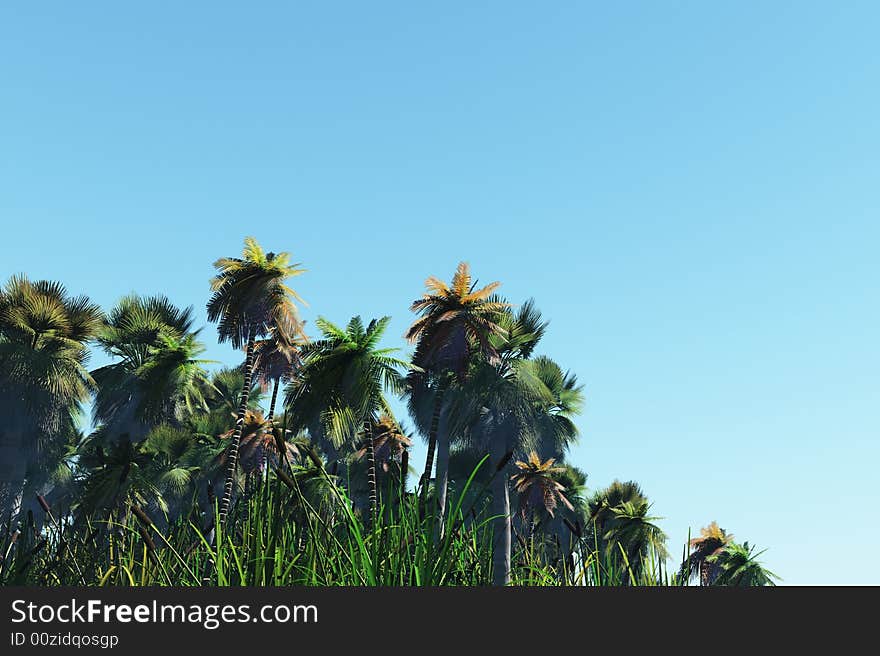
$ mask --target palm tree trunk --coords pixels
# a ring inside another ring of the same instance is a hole
[[[441,381],[437,388],[433,412],[429,429],[427,453],[425,468],[420,481],[421,488],[420,505],[423,511],[426,499],[433,467],[438,435],[439,423],[446,387],[445,381]]]
[[[293,471],[293,466],[291,462],[284,437],[283,430],[276,438],[276,444],[279,454],[279,468],[286,464],[289,471]],[[275,379],[267,420],[269,430],[274,434],[274,413],[281,379],[280,377]],[[268,465],[265,472],[268,474]]]
[[[267,421],[271,427],[272,422],[274,418],[274,411],[277,399],[280,383],[280,378],[276,378],[274,382],[273,391],[271,399]]]
[[[439,536],[442,540],[445,530],[445,516],[448,486],[448,472],[451,440],[447,428],[448,422],[444,413],[442,414],[438,425],[436,473],[435,489],[438,503],[438,515],[439,519],[438,530]]]
[[[367,442],[367,453],[368,469],[367,473],[369,492],[369,501],[371,518],[375,524],[378,509],[377,496],[376,469],[375,452],[372,431],[369,422],[364,422],[365,437]]]
[[[219,522],[222,527],[225,523],[231,502],[238,464],[238,455],[246,413],[248,408],[250,390],[252,385],[253,373],[254,345],[255,339],[252,334],[247,342],[244,378],[244,384],[234,432],[228,456],[227,473],[224,486],[224,490],[219,509]]]
[[[266,423],[268,430],[273,437],[275,437],[274,430],[274,413],[281,377],[275,379]],[[260,468],[264,481],[268,474],[268,449],[263,449],[261,460]],[[275,445],[278,451],[278,461],[280,467],[286,459],[286,447],[280,438]]]
[[[511,523],[508,481],[505,468],[495,472],[492,482],[492,516],[497,518],[493,520],[493,585],[500,586],[507,586],[510,581],[511,551]],[[502,463],[506,456],[503,440],[495,438],[492,445],[492,460],[496,467]]]

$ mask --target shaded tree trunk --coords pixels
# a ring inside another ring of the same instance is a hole
[[[255,337],[251,335],[247,343],[244,379],[244,384],[234,432],[228,456],[227,472],[224,486],[224,490],[219,507],[219,521],[222,527],[225,523],[231,502],[236,476],[238,461],[238,456],[244,422],[248,406],[253,377],[253,366]]]
[[[272,395],[269,408],[269,412],[267,418],[267,422],[271,425],[274,418],[274,412],[277,400],[278,393],[280,384],[280,378],[276,378],[274,382]]]
[[[435,492],[437,496],[439,525],[438,531],[441,539],[444,535],[445,529],[446,506],[448,489],[448,474],[451,440],[447,429],[448,423],[446,413],[442,413],[438,424],[437,453],[435,485]]]
[[[510,581],[511,553],[511,521],[508,479],[505,467],[495,473],[492,482],[492,499],[491,516],[496,517],[493,521],[493,585],[500,586],[507,586]],[[506,453],[504,441],[496,438],[492,445],[492,461],[497,468],[504,460]]]
[[[274,413],[281,377],[275,379],[267,419],[267,428],[273,438],[276,438],[274,431]],[[275,446],[278,451],[278,461],[279,467],[286,459],[286,446],[282,438],[277,438]],[[269,458],[267,449],[263,449],[260,466],[261,475],[264,479],[268,476]]]
[[[436,393],[433,412],[429,429],[427,453],[425,468],[420,481],[421,488],[420,503],[423,512],[427,496],[431,474],[434,464],[434,458],[437,445],[437,441],[441,411],[446,390],[446,384],[445,380],[439,383]]]

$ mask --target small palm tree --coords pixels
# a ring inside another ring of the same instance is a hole
[[[239,467],[246,476],[263,475],[271,468],[279,465],[286,456],[293,457],[299,457],[299,452],[295,445],[283,439],[284,451],[279,451],[279,442],[271,427],[269,420],[258,410],[248,410],[243,428],[239,451]],[[234,429],[220,435],[221,439],[230,443],[235,433]],[[228,457],[229,447],[222,452],[220,460],[223,464],[228,464]]]
[[[365,328],[360,317],[355,316],[344,330],[321,317],[316,322],[324,338],[307,346],[303,349],[303,364],[287,393],[286,404],[296,419],[296,429],[308,428],[314,436],[326,439],[335,451],[345,444],[354,445],[359,435],[366,442],[368,465],[368,480],[371,511],[375,517],[377,503],[374,442],[372,438],[372,428],[380,414],[393,415],[385,394],[386,390],[398,395],[404,393],[404,381],[400,371],[409,368],[409,362],[395,357],[396,348],[379,348],[378,344],[388,325],[389,317],[373,320]]]
[[[296,368],[301,364],[301,347],[305,341],[300,335],[288,336],[273,326],[269,337],[256,342],[254,348],[254,366],[255,376],[260,387],[264,390],[272,389],[266,421],[271,422],[274,417],[279,388],[281,383],[290,381]]]
[[[631,481],[622,483],[615,480],[611,486],[594,494],[588,503],[592,531],[587,540],[588,546],[595,551],[597,557],[603,557],[615,570],[624,574],[620,583],[625,585],[641,577],[652,551],[660,560],[669,556],[665,546],[666,534],[654,523],[658,518],[649,515],[650,503],[638,484]]]
[[[630,574],[621,581],[624,585],[633,580],[639,580],[645,569],[652,552],[660,560],[664,560],[669,556],[665,546],[666,534],[654,523],[661,518],[648,515],[650,505],[647,500],[638,502],[626,501],[612,509],[613,519],[603,538],[613,553],[612,560],[616,560],[619,551],[626,557],[620,570]]]
[[[140,441],[155,426],[168,422],[179,424],[187,416],[198,410],[206,409],[204,394],[206,387],[206,375],[203,366],[209,362],[197,358],[205,349],[197,339],[198,331],[192,331],[192,308],[178,309],[164,296],[143,297],[131,294],[121,299],[111,311],[97,335],[97,340],[102,349],[117,361],[92,371],[97,387],[93,411],[94,419],[111,437],[125,435],[132,441]]]
[[[571,464],[563,463],[558,466],[559,471],[552,474],[553,479],[565,487],[565,496],[573,508],[558,509],[555,517],[547,518],[541,525],[541,531],[546,539],[544,543],[548,560],[565,558],[568,565],[568,572],[575,577],[575,565],[572,555],[579,544],[589,523],[588,518],[587,501],[585,497],[587,474]]]
[[[173,521],[193,498],[198,477],[209,459],[207,449],[186,430],[165,424],[153,428],[145,439],[137,443],[130,441],[126,436],[109,440],[99,431],[88,437],[78,448],[78,466],[84,473],[77,505],[82,514],[122,512],[131,504],[156,510]]]
[[[768,586],[775,586],[775,580],[779,580],[778,576],[765,568],[757,559],[763,552],[755,553],[755,547],[744,541],[743,545],[729,542],[722,550],[706,558],[719,571],[712,584],[719,586],[737,586],[741,587]]]
[[[286,280],[303,272],[299,265],[291,264],[289,254],[265,252],[255,239],[247,237],[241,258],[221,258],[214,263],[217,273],[211,281],[213,294],[207,305],[208,320],[217,323],[220,342],[228,342],[236,349],[244,348],[246,353],[243,390],[237,414],[235,432],[230,446],[228,468],[219,510],[220,523],[225,522],[231,501],[238,460],[238,453],[253,377],[255,343],[257,339],[269,335],[274,328],[292,336],[302,330],[294,300],[301,300],[297,294],[286,285]]]
[[[144,442],[142,450],[149,458],[148,478],[154,482],[160,494],[161,505],[159,509],[168,514],[172,521],[186,511],[196,492],[196,485],[205,473],[205,467],[209,460],[209,450],[187,430],[166,424],[153,429]]]
[[[401,486],[405,483],[408,465],[408,453],[413,444],[412,439],[406,435],[398,423],[391,415],[382,414],[372,424],[369,434],[372,440],[372,445],[377,472],[386,475],[390,473],[395,474]],[[353,460],[361,460],[368,456],[369,448],[366,439],[361,442],[360,447],[353,455]]]
[[[720,572],[718,566],[711,563],[708,558],[719,553],[733,540],[734,536],[727,534],[714,520],[708,527],[702,528],[700,537],[691,539],[689,543],[690,555],[682,564],[680,574],[682,581],[686,581],[698,573],[701,587],[711,585]]]
[[[593,494],[588,502],[589,516],[590,521],[594,528],[594,533],[592,537],[600,549],[603,547],[602,535],[606,533],[614,517],[613,509],[627,502],[640,503],[648,499],[639,485],[633,481],[622,482],[615,480],[610,486]]]
[[[100,432],[95,432],[80,445],[78,451],[78,465],[85,472],[76,505],[80,518],[99,512],[106,516],[120,509],[130,502],[143,507],[162,507],[165,503],[156,481],[147,474],[151,458],[141,443],[133,443],[126,435],[113,440],[106,440]]]
[[[550,458],[543,462],[533,450],[529,455],[527,461],[518,461],[514,464],[518,470],[511,478],[514,489],[519,495],[519,511],[522,518],[526,519],[527,513],[531,513],[533,518],[537,510],[543,510],[553,518],[556,507],[560,504],[573,512],[574,508],[565,495],[565,487],[552,477],[564,471],[562,467],[554,467],[555,459]]]

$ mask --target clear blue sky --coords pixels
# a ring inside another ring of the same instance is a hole
[[[399,345],[426,275],[450,277],[458,260],[468,260],[481,281],[502,280],[504,293],[517,302],[532,296],[552,323],[542,350],[579,375],[589,396],[573,461],[588,472],[591,489],[630,477],[643,484],[677,552],[688,532],[715,520],[741,538],[768,548],[763,560],[789,583],[880,583],[877,568],[856,562],[878,542],[876,467],[880,461],[878,262],[880,189],[880,9],[876,2],[281,3],[159,2],[17,3],[0,8],[0,278],[16,272],[56,279],[108,306],[126,292],[163,293],[203,314],[214,258],[238,254],[247,233],[274,250],[288,250],[310,270],[295,282],[308,302],[305,318],[393,315],[387,345]],[[237,357],[208,329],[209,357],[231,362]]]

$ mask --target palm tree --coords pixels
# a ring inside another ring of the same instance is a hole
[[[700,586],[706,586],[711,585],[720,572],[717,566],[708,561],[709,556],[716,555],[730,543],[734,537],[718,526],[717,522],[713,521],[708,527],[702,528],[700,537],[691,539],[689,543],[690,555],[682,564],[680,574],[682,581],[688,581],[694,574],[699,574]]]
[[[266,433],[276,439],[278,452],[283,454],[286,450],[283,429],[277,436],[274,421],[276,404],[281,383],[291,380],[295,368],[301,364],[300,348],[305,341],[304,335],[288,335],[280,326],[273,326],[269,338],[255,342],[254,366],[255,376],[260,387],[264,390],[272,389],[268,413],[266,420]],[[281,462],[290,464],[289,458],[283,457]]]
[[[0,406],[4,419],[0,432],[0,521],[5,521],[17,514],[20,507],[28,466],[60,440],[65,441],[74,432],[83,403],[87,401],[93,382],[86,368],[87,358],[86,342],[94,336],[102,317],[100,310],[84,296],[71,297],[60,283],[47,281],[30,281],[26,276],[13,276],[0,293]]]
[[[249,410],[246,415],[239,450],[239,466],[243,473],[248,477],[265,474],[269,468],[279,465],[286,456],[297,457],[299,452],[295,445],[283,439],[284,451],[279,451],[279,442],[271,429],[270,420],[258,410]],[[224,442],[231,442],[235,431],[233,429],[219,436]],[[228,465],[228,447],[222,452],[220,461]]]
[[[150,349],[156,346],[159,334],[171,334],[182,337],[188,334],[198,334],[193,329],[193,308],[181,309],[172,304],[170,300],[163,295],[143,297],[133,293],[122,298],[109,313],[97,336],[97,342],[108,354],[129,363],[130,369],[135,369],[145,363],[150,355]]]
[[[609,529],[603,537],[611,550],[610,555],[613,562],[621,552],[626,559],[621,563],[620,571],[624,574],[621,584],[626,585],[634,581],[639,581],[653,553],[661,563],[669,556],[665,545],[666,535],[654,522],[660,518],[647,515],[651,505],[646,501],[636,503],[627,501],[611,509],[613,516]]]
[[[390,320],[389,316],[372,320],[365,329],[360,316],[355,316],[344,330],[321,317],[316,322],[324,338],[306,346],[303,351],[303,364],[287,394],[286,403],[296,418],[297,428],[308,428],[329,442],[335,451],[345,444],[354,444],[359,433],[366,442],[368,465],[368,480],[371,512],[374,517],[377,507],[375,457],[372,428],[380,414],[393,415],[385,394],[386,390],[399,395],[404,392],[404,381],[399,370],[409,368],[409,362],[393,356],[399,349],[377,347]]]
[[[490,336],[492,357],[474,358],[463,393],[455,395],[453,429],[462,436],[462,440],[483,453],[488,452],[496,473],[492,479],[493,551],[493,574],[495,585],[505,585],[510,581],[511,520],[507,466],[513,454],[525,454],[543,444],[550,444],[564,453],[566,445],[576,438],[577,430],[570,416],[580,408],[581,391],[572,377],[569,382],[574,397],[562,404],[559,397],[546,383],[562,370],[548,359],[529,360],[547,325],[530,301],[515,314],[509,310],[503,310],[498,322],[499,331]]]
[[[617,507],[626,502],[639,503],[648,499],[639,485],[633,481],[622,482],[616,479],[610,486],[594,493],[588,501],[589,519],[593,529],[590,537],[591,547],[601,550],[605,548],[605,542],[602,536],[608,531],[614,517],[613,508]]]
[[[519,512],[524,521],[529,513],[533,517],[540,508],[553,517],[556,507],[561,504],[572,512],[575,508],[569,501],[564,493],[566,487],[553,478],[553,474],[558,474],[563,471],[563,467],[554,467],[555,459],[550,458],[542,462],[535,451],[530,451],[527,461],[516,461],[515,465],[518,470],[511,478],[515,491],[519,494]],[[533,520],[530,525],[534,524]]]
[[[552,479],[563,486],[565,496],[572,507],[557,508],[554,517],[544,517],[540,524],[540,528],[546,547],[546,555],[548,562],[565,558],[568,565],[568,573],[575,578],[575,563],[572,555],[579,546],[583,546],[582,538],[588,523],[587,501],[585,497],[587,475],[581,470],[570,464],[563,462],[556,467],[557,471],[551,474]]]
[[[93,410],[95,422],[104,427],[111,440],[125,435],[133,442],[141,441],[152,428],[165,422],[180,426],[184,420],[195,412],[208,410],[205,395],[208,375],[203,367],[211,362],[199,358],[206,348],[197,339],[197,333],[180,333],[173,326],[159,324],[155,329],[134,323],[144,318],[152,324],[152,317],[135,316],[127,326],[130,330],[121,331],[112,325],[101,331],[99,341],[107,353],[122,357],[118,361],[92,371],[97,389]],[[151,332],[153,336],[147,337],[145,332]]]
[[[189,431],[166,424],[161,424],[151,430],[142,442],[134,443],[125,436],[110,441],[102,440],[100,431],[93,434],[79,446],[78,466],[86,472],[78,499],[78,508],[86,514],[98,511],[105,513],[124,510],[131,504],[158,511],[173,521],[195,494],[195,484],[210,460],[207,447],[196,440]]]
[[[388,414],[383,414],[373,421],[369,433],[372,444],[377,477],[390,474],[396,475],[396,481],[402,489],[405,484],[408,467],[409,450],[413,444],[412,439],[406,435],[404,431],[394,418]],[[368,456],[370,446],[365,438],[361,442],[360,447],[353,455],[353,460],[360,460]]]
[[[243,389],[237,414],[235,430],[229,452],[228,468],[219,510],[220,523],[225,522],[231,501],[238,459],[238,454],[253,376],[255,340],[269,335],[274,327],[290,335],[301,332],[301,325],[293,299],[302,301],[295,292],[286,285],[286,280],[303,272],[297,264],[290,264],[289,253],[266,253],[253,237],[247,237],[241,258],[221,258],[214,263],[217,273],[211,281],[213,294],[207,305],[208,320],[217,323],[220,342],[228,342],[236,349],[244,348],[246,353]]]
[[[620,584],[625,585],[641,577],[652,551],[661,560],[669,556],[665,546],[666,536],[654,522],[659,518],[649,516],[650,503],[638,485],[631,481],[623,483],[615,480],[609,487],[594,494],[588,503],[592,531],[587,541],[590,548],[594,549],[597,557],[604,557],[609,565],[621,575]]]
[[[532,375],[543,384],[549,395],[540,397],[542,401],[536,409],[535,425],[537,448],[541,453],[550,454],[555,460],[563,460],[568,449],[578,439],[579,430],[574,422],[573,418],[581,413],[584,405],[584,392],[575,375],[569,372],[564,372],[556,362],[545,356],[538,356],[528,362]]]
[[[450,441],[446,430],[441,438],[438,434],[445,393],[453,375],[464,381],[472,354],[477,351],[490,358],[495,354],[488,336],[500,332],[496,317],[508,304],[490,298],[501,282],[495,282],[478,289],[472,278],[468,263],[462,262],[458,266],[450,285],[432,276],[425,281],[426,293],[412,303],[410,310],[420,315],[404,336],[416,345],[413,361],[415,367],[410,375],[411,405],[418,406],[420,394],[424,394],[429,387],[433,387],[433,410],[428,428],[428,446],[425,466],[420,483],[422,502],[426,497],[436,451],[438,456],[436,485],[438,505],[441,519],[445,511]]]
[[[402,468],[406,454],[413,444],[412,439],[405,434],[404,430],[390,414],[383,414],[375,420],[371,429],[373,440],[375,457],[382,471],[387,473],[394,462]]]
[[[266,419],[268,423],[273,421],[280,383],[289,381],[293,375],[293,371],[301,362],[300,349],[304,340],[300,335],[288,336],[276,327],[273,327],[268,338],[255,342],[254,349],[254,371],[256,380],[263,390],[272,389],[268,413]]]
[[[775,582],[779,577],[765,568],[757,559],[763,551],[756,554],[754,546],[750,546],[747,541],[742,544],[730,543],[718,552],[706,558],[711,564],[718,569],[718,574],[712,584],[719,586],[775,586]]]
[[[94,419],[113,440],[125,434],[131,441],[140,441],[154,427],[163,423],[179,424],[195,411],[205,409],[206,374],[203,367],[209,361],[198,359],[205,347],[197,340],[199,330],[193,331],[192,308],[179,309],[164,296],[141,297],[133,294],[121,299],[111,311],[96,337],[100,347],[117,361],[92,371],[97,387],[93,412]]]
[[[165,424],[154,428],[143,443],[142,451],[149,456],[149,468],[148,477],[154,482],[160,494],[159,509],[173,521],[187,511],[189,503],[194,499],[198,482],[205,476],[210,458],[210,448],[194,438],[188,430]]]
[[[144,507],[161,507],[164,502],[156,481],[148,474],[150,455],[144,447],[144,441],[135,444],[124,435],[110,442],[99,430],[87,437],[78,449],[78,466],[84,472],[76,504],[81,519],[97,512],[109,514],[122,508],[129,502]]]

